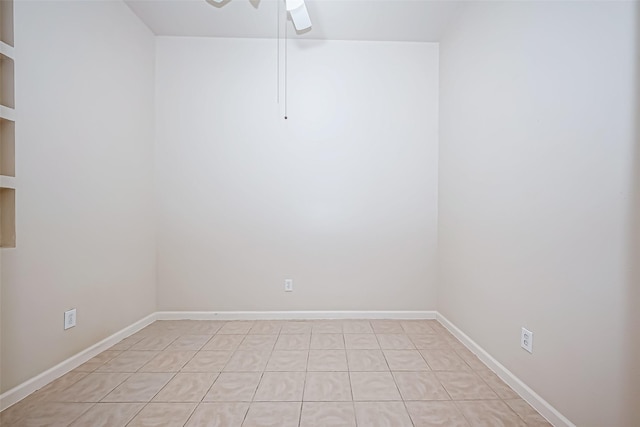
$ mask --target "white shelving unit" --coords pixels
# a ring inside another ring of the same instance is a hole
[[[0,248],[12,248],[16,246],[15,210],[16,193],[15,164],[15,67],[13,0],[0,0]]]

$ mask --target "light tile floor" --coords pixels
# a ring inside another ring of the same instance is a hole
[[[315,427],[353,426],[364,427],[488,426],[550,426],[547,422],[436,321],[428,320],[338,320],[326,321],[158,321],[121,342],[1,413],[0,426],[70,426],[111,427],[128,426]]]

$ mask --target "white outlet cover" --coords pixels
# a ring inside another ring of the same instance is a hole
[[[533,345],[533,332],[530,331],[523,327],[521,331],[521,347],[526,350],[530,353],[532,353]]]
[[[76,326],[76,309],[72,309],[64,312],[64,329],[66,330]]]
[[[293,290],[293,280],[291,279],[285,279],[284,284],[284,288],[285,292],[292,292]]]

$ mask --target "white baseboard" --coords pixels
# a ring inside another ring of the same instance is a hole
[[[457,327],[445,317],[441,314],[437,312],[437,320],[445,327],[472,352],[507,384],[552,424],[556,427],[576,427],[574,424],[523,382]]]
[[[161,311],[156,313],[158,320],[294,320],[317,319],[432,319],[436,319],[437,311],[222,311],[218,312],[172,311]]]
[[[53,367],[49,369],[0,395],[0,411],[9,407],[58,378],[76,368],[103,351],[116,344],[123,339],[137,332],[152,323],[156,320],[157,314],[154,313],[146,317],[119,331],[84,350],[74,355]]]

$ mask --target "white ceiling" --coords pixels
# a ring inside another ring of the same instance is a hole
[[[289,37],[336,40],[403,41],[439,41],[448,24],[460,10],[462,2],[454,0],[305,0],[313,25],[312,29],[304,34],[296,34],[290,21],[288,25]],[[206,0],[124,0],[134,12],[156,35],[169,36],[194,36],[248,38],[277,38],[279,6],[281,20],[284,16],[284,0],[227,0],[223,6],[218,6]]]

